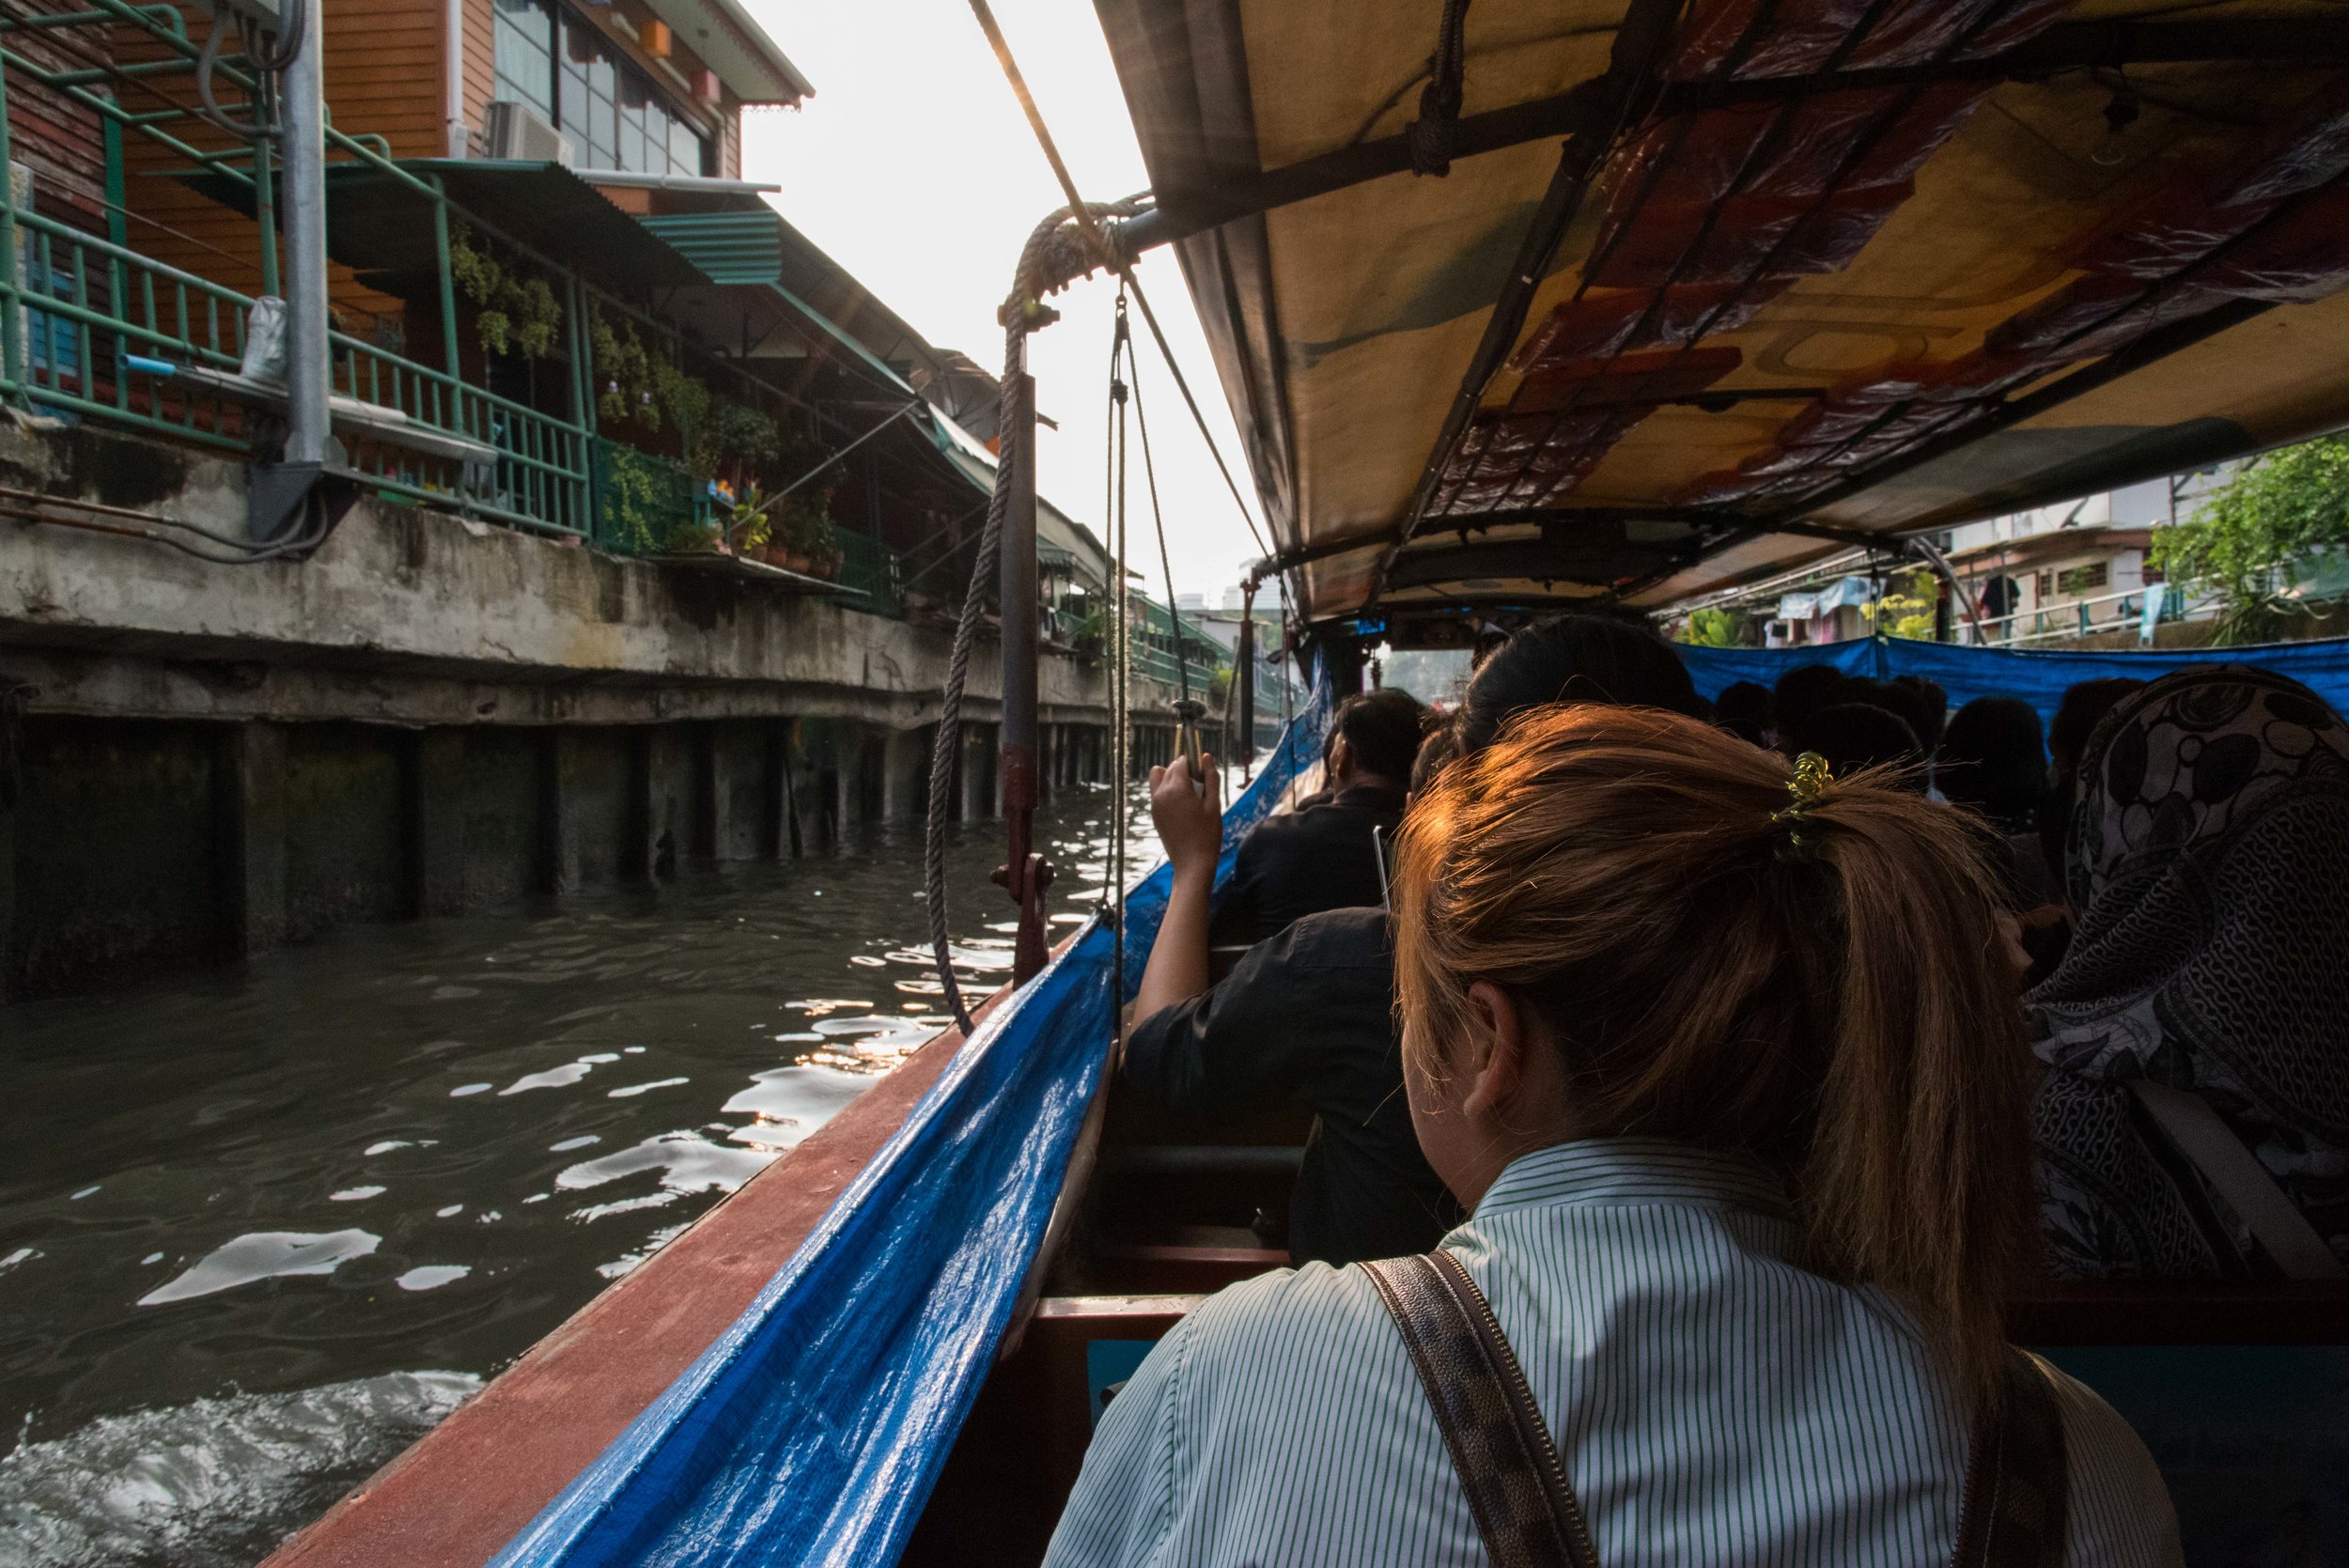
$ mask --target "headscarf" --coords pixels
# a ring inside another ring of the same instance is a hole
[[[2078,1276],[2242,1277],[2273,1271],[2242,1222],[2149,1119],[2123,1084],[2139,1077],[2201,1094],[2338,1253],[2349,1259],[2349,727],[2306,687],[2262,670],[2228,665],[2176,672],[2123,700],[2098,727],[2085,751],[2067,840],[2065,877],[2078,929],[2059,969],[2028,997],[2034,1050],[2048,1071],[2034,1110],[2047,1226],[2059,1272]]]

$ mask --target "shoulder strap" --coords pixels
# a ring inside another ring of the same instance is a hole
[[[2252,1234],[2288,1279],[2338,1279],[2349,1273],[2323,1237],[2257,1158],[2200,1094],[2133,1078],[2126,1085],[2158,1126],[2250,1229]]]
[[[1493,1568],[1599,1568],[1588,1528],[1523,1374],[1486,1299],[1456,1257],[1440,1250],[1429,1254],[1362,1265],[1398,1328],[1420,1375]]]
[[[2060,1406],[2043,1363],[2024,1351],[2010,1350],[2002,1408],[1978,1426],[1968,1469],[1953,1568],[2062,1568],[2066,1551],[2068,1518],[2068,1459]]]

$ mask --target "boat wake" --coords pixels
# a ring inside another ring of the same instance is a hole
[[[81,1568],[85,1565],[171,1565],[175,1568],[241,1568],[261,1559],[278,1543],[269,1521],[309,1518],[443,1418],[482,1386],[478,1376],[450,1372],[411,1372],[341,1382],[295,1392],[231,1395],[101,1418],[63,1436],[22,1445],[0,1459],[0,1568]]]

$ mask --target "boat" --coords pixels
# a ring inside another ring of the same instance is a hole
[[[1653,609],[1859,546],[1941,574],[1955,617],[1980,617],[1932,541],[1952,523],[2234,458],[2349,425],[2349,20],[2316,0],[2241,0],[2143,16],[2100,0],[1633,0],[1442,8],[1390,1],[1098,0],[1100,15],[1154,181],[1152,200],[1055,216],[1066,270],[1034,293],[1174,244],[1274,535],[1257,578],[1285,580],[1317,691],[1232,812],[1230,839],[1308,784],[1330,702],[1363,683],[1368,649],[1451,647],[1576,604]],[[272,1564],[1018,1563],[1039,1560],[1100,1408],[1154,1341],[1215,1288],[1287,1261],[1250,1222],[1287,1188],[1305,1130],[1293,1117],[1217,1128],[1173,1126],[1119,1098],[1105,1069],[1165,892],[1162,871],[1126,898],[1123,934],[1099,920],[901,1068],[601,1296],[272,1559]],[[2008,1304],[2012,1332],[2101,1390],[2166,1466],[2194,1558],[2339,1552],[2349,1518],[2349,1296],[2339,1284],[2261,1281],[2051,1286]],[[1877,640],[1781,656],[1690,653],[1708,690],[1775,657],[1923,668],[1960,690],[2061,691],[2085,658]],[[2339,703],[2349,693],[2349,648],[2262,650]],[[2190,655],[2096,655],[2145,674]]]

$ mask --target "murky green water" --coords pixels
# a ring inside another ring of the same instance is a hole
[[[419,1434],[594,1295],[817,1126],[942,1025],[920,893],[918,829],[880,830],[851,851],[774,866],[736,866],[475,918],[349,931],[220,973],[130,993],[0,1010],[0,1564],[248,1564]],[[986,877],[1002,854],[990,824],[961,837],[950,859],[958,970],[982,994],[1008,973],[1010,906]],[[1056,921],[1075,923],[1098,896],[1112,795],[1096,789],[1062,797],[1040,825],[1060,867]]]

